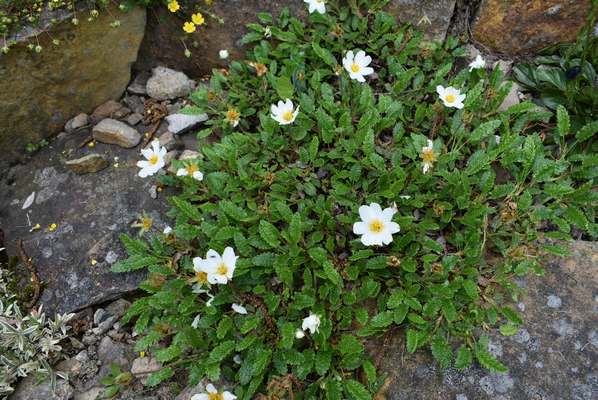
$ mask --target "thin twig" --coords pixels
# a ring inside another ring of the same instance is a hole
[[[34,288],[34,292],[33,296],[28,305],[28,308],[31,309],[37,302],[39,298],[41,291],[41,282],[38,275],[35,267],[32,262],[30,257],[27,254],[24,248],[22,239],[18,239],[16,243],[17,248],[21,261],[29,271]]]

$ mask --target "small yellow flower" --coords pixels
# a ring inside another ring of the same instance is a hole
[[[187,33],[191,33],[195,32],[196,28],[194,24],[191,22],[185,22],[183,26],[183,30]]]
[[[149,231],[150,231],[153,225],[153,219],[150,217],[144,212],[143,212],[139,219],[132,224],[131,223],[131,227],[135,228],[139,228],[139,236],[140,236]]]
[[[56,230],[58,226],[56,223],[52,223],[47,229],[47,232],[52,232],[56,231]]]
[[[168,9],[173,13],[179,10],[180,9],[180,5],[179,4],[176,0],[173,0],[168,3]]]
[[[37,230],[41,229],[41,225],[38,223],[36,224],[31,229],[31,231]]]
[[[90,148],[93,148],[95,146],[95,142],[94,141],[90,141],[92,142],[89,142],[87,146]]]
[[[97,264],[97,260],[93,259],[91,261],[91,265],[94,266]]]
[[[201,25],[205,23],[205,20],[202,14],[198,12],[199,13],[194,14],[191,16],[192,22],[196,25]]]
[[[256,74],[259,78],[260,77],[267,73],[268,69],[266,65],[261,63],[249,62],[249,65],[255,69],[256,70]]]
[[[240,113],[234,108],[230,107],[227,112],[226,115],[226,121],[235,128],[239,123],[240,119]]]

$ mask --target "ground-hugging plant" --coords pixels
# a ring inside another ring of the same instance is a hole
[[[506,304],[520,293],[512,277],[543,272],[538,260],[544,252],[563,254],[565,249],[540,239],[568,239],[573,225],[595,237],[595,164],[581,166],[560,156],[558,147],[543,145],[546,135],[566,144],[570,129],[567,111],[559,109],[557,129],[538,130],[535,123],[553,118],[552,113],[526,101],[501,113],[496,110],[510,89],[499,70],[460,68],[465,51],[450,37],[443,46],[425,41],[408,27],[398,27],[393,17],[374,10],[357,16],[351,8],[327,7],[326,14],[312,13],[308,25],[283,12],[277,21],[262,13],[243,42],[255,45],[246,62],[232,62],[227,72],[215,71],[209,84],[193,94],[188,113],[208,112],[212,118],[198,136],[205,139],[197,159],[175,162],[178,174],[158,176],[162,184],[180,187],[180,194],[171,197],[173,228],[149,236],[149,242],[122,235],[130,257],[112,267],[117,272],[148,268],[148,279],[140,286],[148,295],[135,301],[125,317],[141,336],[135,350],[151,352],[165,366],[147,380],[152,386],[182,370],[189,371],[190,381],[226,379],[239,399],[289,397],[302,399],[370,399],[385,379],[364,349],[364,340],[398,326],[404,329],[409,353],[426,346],[443,367],[467,368],[475,360],[485,368],[503,372],[507,368],[487,352],[484,331],[498,324],[504,336],[516,333],[522,318]],[[159,149],[146,150],[141,165],[144,176],[154,174],[162,165]],[[590,148],[596,128],[591,124],[572,134],[580,148]]]

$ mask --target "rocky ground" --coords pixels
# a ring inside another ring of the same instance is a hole
[[[140,148],[154,135],[169,150],[168,159],[193,156],[198,143],[191,127],[199,127],[206,117],[190,120],[177,112],[186,104],[185,96],[198,84],[181,73],[164,68],[155,68],[152,74],[140,73],[131,83],[121,101],[110,101],[96,108],[90,115],[80,114],[68,121],[63,132],[25,164],[15,166],[0,177],[0,225],[6,233],[8,252],[15,254],[15,241],[21,238],[44,286],[39,300],[47,312],[77,312],[70,341],[65,346],[67,357],[55,367],[69,374],[69,381],[61,381],[53,394],[48,383],[39,383],[33,378],[24,379],[10,399],[61,399],[90,400],[102,398],[106,386],[101,382],[116,365],[123,374],[117,399],[165,399],[188,400],[204,386],[187,387],[184,377],[151,390],[143,386],[144,378],[161,366],[151,355],[134,353],[135,335],[120,320],[145,273],[112,274],[109,266],[126,256],[118,238],[121,232],[136,233],[132,225],[144,214],[152,219],[152,229],[160,231],[168,224],[166,195],[153,179],[137,177]],[[547,260],[545,277],[519,281],[528,293],[516,302],[526,321],[520,332],[508,338],[491,331],[491,351],[511,369],[507,374],[494,374],[476,367],[463,371],[439,369],[428,352],[406,353],[401,329],[369,343],[370,352],[387,379],[378,399],[438,399],[475,400],[479,399],[590,400],[598,397],[598,243],[576,242],[571,245],[571,258]],[[503,107],[518,102],[521,95],[515,86]],[[507,70],[510,64],[501,61],[501,67]]]

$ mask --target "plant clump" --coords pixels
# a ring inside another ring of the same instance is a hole
[[[219,395],[242,399],[283,397],[341,399],[371,399],[386,379],[365,349],[364,340],[400,326],[409,353],[427,347],[442,367],[466,368],[474,362],[497,372],[507,368],[487,351],[486,330],[497,325],[505,336],[516,334],[523,319],[507,304],[521,293],[513,278],[542,272],[541,255],[567,252],[555,240],[570,239],[574,229],[596,238],[595,163],[567,156],[564,145],[581,155],[595,151],[595,123],[573,129],[563,106],[555,114],[528,101],[497,111],[511,88],[498,68],[488,71],[479,59],[468,69],[463,46],[450,37],[443,45],[424,41],[422,35],[372,7],[366,14],[327,3],[324,14],[309,0],[313,12],[307,24],[283,12],[276,21],[269,14],[259,14],[260,24],[251,24],[243,42],[254,46],[243,62],[232,62],[227,71],[215,71],[210,81],[190,96],[193,104],[182,111],[190,114],[209,113],[211,118],[197,136],[204,139],[197,159],[174,162],[174,170],[188,173],[164,174],[141,165],[144,176],[156,175],[161,184],[179,187],[180,193],[170,198],[172,227],[143,236],[149,240],[121,236],[130,257],[112,266],[117,273],[147,268],[149,278],[140,286],[148,295],[137,300],[124,317],[141,337],[135,350],[150,352],[165,366],[147,379],[151,387],[185,370],[192,385],[205,378],[214,383],[200,398]],[[234,384],[225,393],[220,380]]]

